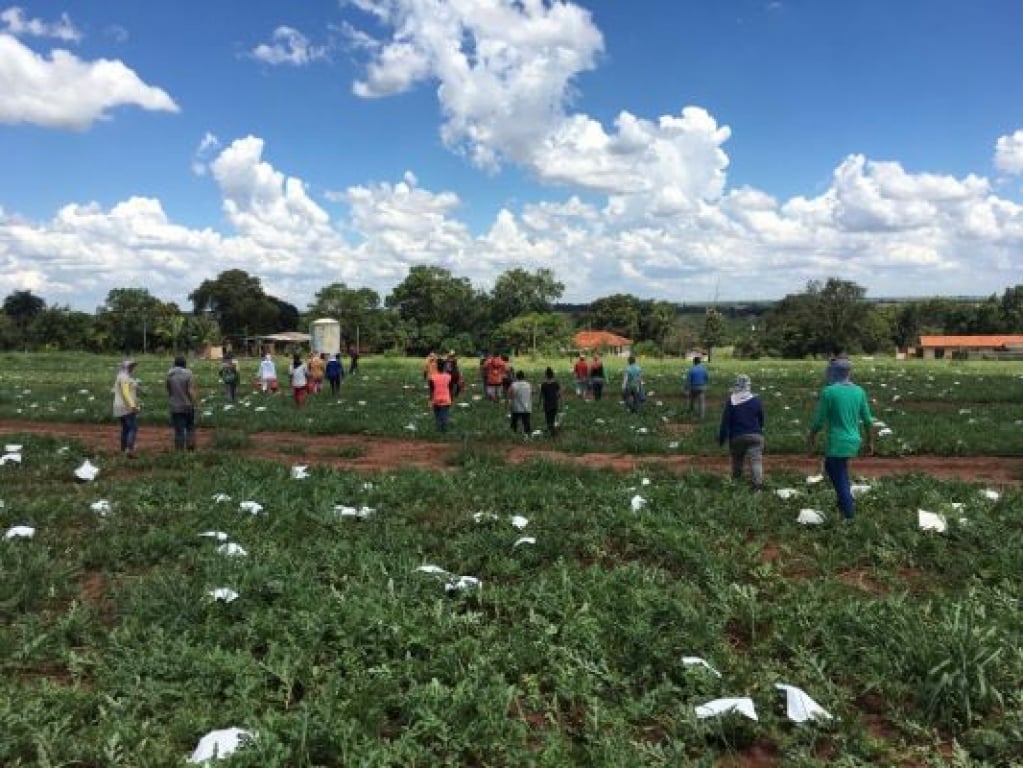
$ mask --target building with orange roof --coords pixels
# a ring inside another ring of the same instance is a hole
[[[1005,334],[1001,335],[941,335],[921,336],[919,348],[924,359],[939,359],[952,358],[965,359],[981,357],[993,358],[1023,356],[1023,334]]]
[[[597,351],[622,356],[629,354],[632,344],[631,339],[606,331],[583,330],[576,333],[573,337],[573,344],[577,349],[587,351]]]

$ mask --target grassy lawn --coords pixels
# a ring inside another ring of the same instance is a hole
[[[25,437],[22,464],[0,466],[0,523],[35,526],[35,538],[0,541],[0,765],[176,765],[208,730],[238,725],[258,735],[231,765],[548,765],[740,765],[757,757],[778,765],[1011,765],[1023,751],[1023,613],[1020,606],[1023,495],[1016,489],[990,500],[975,486],[915,476],[877,481],[860,500],[856,524],[838,525],[830,488],[787,477],[801,495],[788,501],[707,475],[618,475],[536,461],[513,467],[465,455],[457,472],[400,471],[371,477],[314,468],[306,480],[291,480],[288,467],[217,451],[107,461],[96,483],[76,484],[70,472],[85,455],[82,448],[56,438]],[[800,725],[788,722],[777,682],[800,686],[834,718]],[[731,695],[752,697],[759,718],[697,719],[695,706]],[[482,587],[446,594],[442,578],[415,570],[425,563],[481,579]],[[917,529],[919,507],[947,516],[945,535]],[[249,554],[226,557],[203,531],[223,531]],[[827,524],[809,529],[794,522],[803,506],[825,511]],[[396,367],[379,373],[397,402],[408,402]],[[51,382],[30,385],[46,404],[69,387]],[[905,383],[893,367],[883,374],[890,387],[920,388],[925,377]],[[810,377],[802,368],[775,367],[773,382]],[[241,594],[232,604],[216,603],[207,593],[224,586]],[[685,655],[702,656],[722,674],[681,664]],[[341,505],[376,510],[362,520],[337,515]],[[78,383],[102,395],[102,378],[95,370]],[[263,514],[240,512],[241,501],[258,501]],[[371,360],[360,388],[377,387]],[[111,505],[105,517],[89,508],[100,499]],[[529,519],[521,531],[510,523],[515,514]]]

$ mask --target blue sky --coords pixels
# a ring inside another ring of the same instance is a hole
[[[180,304],[200,281],[230,267],[248,269],[274,293],[304,307],[320,286],[339,280],[388,292],[412,265],[435,263],[486,288],[505,269],[551,267],[566,285],[566,299],[584,300],[619,291],[678,301],[777,297],[834,274],[864,284],[871,295],[986,294],[1019,282],[1023,273],[1023,101],[1019,97],[1023,5],[1017,2],[743,0],[707,2],[592,0],[565,4],[530,0],[335,0],[150,3],[92,0],[0,5],[0,94],[0,219],[0,293],[28,288],[52,302],[92,309],[112,287],[141,286]]]

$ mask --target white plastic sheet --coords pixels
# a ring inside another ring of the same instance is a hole
[[[242,501],[239,505],[240,511],[248,512],[253,515],[257,515],[261,513],[264,507],[260,503],[253,501]]]
[[[498,515],[488,512],[475,512],[473,515],[473,520],[477,523],[481,523],[485,521],[495,521],[499,520]]]
[[[246,741],[255,738],[252,733],[237,727],[212,731],[201,738],[196,748],[187,762],[194,764],[204,763],[216,759],[228,757],[240,748]]]
[[[776,495],[783,500],[787,500],[799,495],[799,491],[795,489],[791,488],[782,488],[775,491]]]
[[[215,539],[217,541],[224,542],[228,541],[229,537],[227,533],[220,531],[205,531],[197,535],[202,537]]]
[[[947,532],[947,522],[944,516],[927,511],[922,509],[918,509],[918,525],[921,530],[942,533]]]
[[[305,479],[309,477],[307,465],[296,465],[291,468],[291,478],[296,480]]]
[[[721,673],[701,657],[693,656],[683,656],[682,661],[683,665],[689,667],[697,666],[702,667],[709,671],[717,677],[722,677]]]
[[[237,544],[232,542],[228,542],[220,545],[217,549],[218,552],[227,556],[234,557],[242,557],[247,556],[247,552],[244,548]]]
[[[30,539],[34,537],[35,532],[35,528],[27,526],[20,525],[12,527],[6,531],[4,537],[6,540],[10,540],[18,538],[23,538]]]
[[[90,509],[94,512],[101,516],[105,516],[112,511],[111,503],[108,500],[102,499],[90,504]]]
[[[19,452],[8,452],[0,456],[0,466],[10,463],[13,464],[20,464],[22,461],[22,454]]]
[[[212,496],[212,501],[215,503],[219,503],[230,502],[231,498],[228,494],[224,493],[217,493]]]
[[[536,541],[535,537],[522,537],[517,540],[513,543],[513,548],[516,548],[522,545],[535,545]]]
[[[805,508],[800,510],[799,514],[797,518],[797,522],[804,525],[820,525],[824,523],[825,519],[824,515],[821,511],[809,508]]]
[[[996,501],[1000,499],[1000,493],[994,490],[990,489],[984,489],[980,491],[980,495],[984,498],[991,501]]]
[[[825,710],[803,690],[795,686],[778,683],[775,687],[786,695],[786,715],[792,722],[803,723],[809,720],[822,719],[831,719],[831,715]]]
[[[431,564],[425,564],[416,568],[416,572],[418,572],[433,575],[449,575],[449,572],[439,566]]]
[[[862,496],[870,492],[873,487],[867,484],[853,484],[849,486],[852,496],[857,497]]]
[[[523,516],[519,515],[515,515],[511,520],[512,526],[520,530],[524,529],[528,524],[529,520]]]
[[[339,516],[343,518],[348,518],[365,519],[375,513],[375,509],[367,506],[363,506],[358,508],[344,505],[335,505],[334,512]]]
[[[631,510],[636,513],[648,504],[646,499],[637,494],[633,496],[630,502]]]
[[[80,480],[87,482],[93,481],[100,472],[99,468],[94,465],[87,459],[78,467],[74,471],[74,476]]]
[[[481,587],[482,583],[478,578],[470,576],[458,576],[455,580],[448,582],[445,586],[446,592],[465,591]]]
[[[824,478],[823,475],[818,474],[806,477],[806,484],[809,485],[817,484],[823,481]]]
[[[19,444],[6,444],[4,447],[4,451],[7,453],[20,453],[23,449],[23,445]]]
[[[226,603],[230,603],[238,599],[239,595],[237,592],[229,588],[221,587],[212,590],[208,593],[213,600]]]
[[[741,714],[754,721],[758,720],[753,701],[748,697],[737,697],[733,698],[722,698],[713,700],[696,707],[695,711],[698,718],[703,719],[722,715],[733,712]]]

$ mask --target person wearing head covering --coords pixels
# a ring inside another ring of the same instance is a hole
[[[224,391],[225,397],[229,402],[234,403],[237,397],[237,386],[240,377],[236,363],[233,357],[230,355],[224,358],[218,375],[224,386]]]
[[[268,352],[260,363],[259,374],[262,393],[271,392],[277,392],[278,388],[278,380],[276,366],[272,355]]]
[[[838,357],[832,363],[836,380],[822,388],[812,419],[807,439],[809,452],[814,453],[816,435],[822,428],[827,430],[824,469],[835,490],[838,505],[845,520],[851,521],[854,516],[855,505],[851,492],[848,465],[849,459],[858,455],[862,445],[861,428],[866,431],[868,442],[868,452],[872,454],[874,449],[873,420],[865,390],[851,382],[851,363],[848,358]]]
[[[113,388],[113,414],[121,423],[120,451],[130,458],[134,458],[138,427],[138,413],[140,408],[137,391],[138,383],[133,374],[136,365],[135,361],[128,359],[123,361],[116,376]]]
[[[196,450],[195,413],[199,398],[193,374],[187,367],[185,356],[180,355],[175,357],[173,366],[168,372],[166,379],[166,388],[169,398],[171,421],[174,432],[174,450]]]
[[[841,380],[841,369],[849,367],[849,359],[845,352],[836,347],[833,350],[828,362],[825,373],[825,380],[827,385],[835,383]]]
[[[723,445],[727,442],[731,456],[731,477],[736,480],[741,478],[746,457],[749,457],[752,485],[755,490],[761,490],[763,486],[764,412],[760,398],[751,392],[751,381],[749,375],[739,374],[735,379],[730,395],[724,406],[718,436],[719,445]]]

